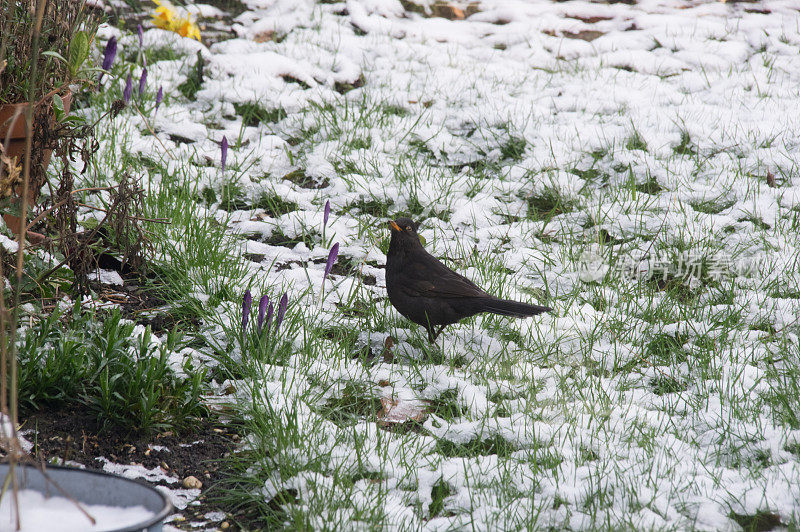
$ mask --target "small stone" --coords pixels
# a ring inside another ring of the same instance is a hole
[[[202,482],[194,476],[189,476],[184,478],[182,482],[183,487],[189,489],[198,489],[202,488]]]
[[[243,253],[243,257],[251,261],[256,263],[260,263],[264,261],[266,257],[266,254],[248,253]],[[228,395],[235,393],[235,389],[232,385],[225,388],[225,393]]]

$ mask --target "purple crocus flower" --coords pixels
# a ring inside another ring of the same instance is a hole
[[[339,244],[337,241],[330,250],[324,272],[323,281],[324,282],[329,274],[338,256],[339,248]]]
[[[138,89],[140,98],[143,94],[146,86],[147,76],[147,68],[143,68],[140,78],[139,83]]]
[[[267,307],[269,304],[269,298],[266,294],[261,297],[259,302],[258,317],[258,327],[259,333],[262,329],[262,327],[264,320],[265,314]]]
[[[107,43],[104,50],[104,55],[102,65],[102,70],[109,70],[113,63],[116,55],[117,49],[117,40],[115,36],[112,36]]]
[[[126,104],[128,103],[131,97],[132,93],[132,77],[130,72],[127,77],[126,84],[125,88],[123,92],[123,99]]]
[[[102,70],[109,70],[112,65],[116,55],[117,49],[117,42],[116,37],[112,36],[107,43],[105,47],[104,52],[102,66]],[[100,72],[98,79],[98,83],[101,81],[104,74],[104,72]]]
[[[329,200],[326,200],[325,206],[324,209],[323,222],[323,226],[324,228],[327,224],[330,214],[331,209]]]
[[[276,315],[276,325],[275,329],[276,334],[282,322],[287,308],[288,302],[288,297],[286,293],[284,293],[279,303]]]
[[[163,87],[159,86],[159,88],[156,95],[155,104],[155,109],[157,110],[163,98]]]
[[[137,31],[139,42],[139,46],[142,47],[143,45],[143,28],[141,24],[137,24]]]
[[[226,136],[223,136],[221,143],[221,164],[222,170],[224,173],[226,165],[228,148],[228,141]]]
[[[243,298],[242,307],[242,330],[245,331],[249,320],[250,310],[251,310],[252,298],[249,288],[244,294]]]

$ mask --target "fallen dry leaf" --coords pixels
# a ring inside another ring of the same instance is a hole
[[[547,35],[554,37],[560,36],[569,39],[578,39],[590,42],[605,34],[604,32],[593,30],[583,30],[578,32],[562,31],[560,34],[553,30],[542,30]]]
[[[433,16],[444,18],[451,20],[464,20],[466,17],[465,11],[460,8],[448,3],[437,3],[432,6],[432,10]]]
[[[385,339],[384,348],[382,352],[382,357],[384,362],[391,363],[395,357],[392,352],[392,348],[394,345],[394,339],[390,336]]]
[[[401,4],[406,11],[419,14],[425,17],[435,17],[444,18],[450,20],[463,20],[469,16],[480,11],[479,2],[471,2],[465,6],[463,2],[442,0],[435,2],[431,5],[415,0],[401,0]]]
[[[767,174],[766,179],[768,186],[772,188],[776,188],[777,187],[774,174],[768,170]]]
[[[570,18],[574,19],[579,20],[585,23],[594,23],[602,21],[612,20],[614,18],[611,16],[594,16],[572,15],[565,15],[566,18]]]
[[[262,32],[256,33],[253,38],[254,42],[261,43],[267,42],[273,40],[275,32],[272,30],[268,30]]]
[[[20,184],[21,167],[17,163],[17,157],[11,158],[5,155],[0,155],[0,197],[4,198],[9,196],[13,193],[15,188]]]
[[[378,416],[380,426],[400,424],[410,421],[421,422],[425,420],[427,416],[427,412],[425,406],[416,401],[410,401],[404,400],[394,397],[382,397],[381,402],[383,407]]]

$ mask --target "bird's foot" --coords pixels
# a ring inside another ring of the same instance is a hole
[[[434,344],[436,340],[436,339],[441,333],[445,327],[447,325],[443,325],[437,329],[439,330],[434,331],[432,327],[427,329],[428,335],[429,343]]]

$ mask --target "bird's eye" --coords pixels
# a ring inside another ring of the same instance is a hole
[[[405,230],[410,231],[412,230],[411,226],[405,226]]]

